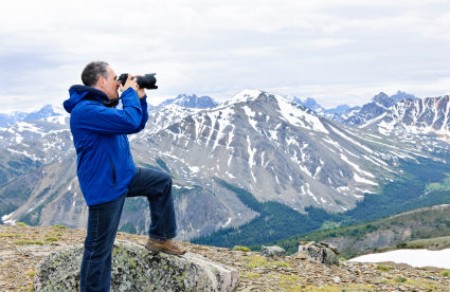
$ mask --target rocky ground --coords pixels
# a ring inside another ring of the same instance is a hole
[[[257,253],[195,245],[186,243],[188,250],[222,264],[239,269],[241,282],[236,291],[450,291],[450,271],[436,268],[414,268],[404,265],[396,265],[391,263],[377,264],[343,263],[339,266],[328,266],[314,262],[302,255],[298,255],[270,258],[263,257]],[[37,263],[44,257],[55,251],[67,248],[83,242],[85,231],[78,229],[68,229],[63,226],[43,227],[31,227],[19,224],[15,226],[8,226],[0,225],[0,291],[33,291],[32,283]],[[118,233],[118,239],[127,240],[143,245],[147,239],[143,236]]]

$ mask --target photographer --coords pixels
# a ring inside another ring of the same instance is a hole
[[[149,238],[145,247],[151,252],[164,252],[181,256],[185,251],[178,243],[171,239],[176,236],[176,220],[171,192],[172,184],[171,178],[168,174],[152,169],[136,167],[132,158],[127,134],[135,133],[144,129],[148,116],[145,90],[139,86],[136,78],[128,74],[124,83],[120,82],[112,68],[105,62],[91,62],[84,69],[81,76],[84,85],[74,85],[69,90],[70,98],[64,102],[64,107],[70,114],[70,126],[77,155],[77,174],[80,186],[89,210],[87,233],[80,275],[80,291],[109,291],[110,285],[113,243],[116,235],[124,203],[126,197],[146,196],[148,200],[151,218],[149,229]],[[119,98],[118,89],[122,91],[121,98],[124,109],[115,109]]]

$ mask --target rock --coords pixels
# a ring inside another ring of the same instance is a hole
[[[339,260],[335,251],[326,244],[321,243],[317,243],[313,241],[309,242],[300,242],[299,249],[299,253],[302,253],[308,256],[312,260],[317,262],[329,265],[339,265]]]
[[[339,284],[341,282],[341,278],[339,276],[335,276],[334,278],[333,276],[333,282],[337,284]]]
[[[286,253],[286,251],[282,248],[278,246],[262,246],[260,253],[260,255],[265,256],[273,257],[274,256],[284,256]]]
[[[188,253],[180,257],[161,253],[154,255],[150,253],[142,246],[126,241],[115,244],[113,251],[113,262],[111,284],[111,291],[162,291],[166,292],[175,291],[233,291],[239,283],[239,272],[235,269],[223,266],[196,254]],[[38,265],[34,283],[35,291],[79,291],[79,270],[83,253],[83,247],[79,246],[69,250],[53,254],[43,259]]]

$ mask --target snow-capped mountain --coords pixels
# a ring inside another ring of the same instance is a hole
[[[25,118],[27,114],[22,112],[16,112],[12,113],[0,113],[0,127],[6,127],[11,125],[19,121],[21,121]]]
[[[313,111],[317,114],[321,116],[325,116],[327,114],[327,110],[320,105],[315,99],[309,97],[304,100],[296,96],[292,96],[288,95],[289,96],[284,96],[285,99],[290,100],[289,101],[302,106]]]
[[[28,122],[47,118],[47,117],[56,116],[60,115],[60,113],[54,109],[51,105],[45,105],[41,109],[29,113],[25,112],[15,112],[7,114],[5,113],[0,113],[0,127],[7,127],[19,122],[24,121]]]
[[[162,169],[171,173],[174,183],[174,194],[181,237],[187,239],[208,234],[220,228],[246,224],[258,215],[257,210],[251,208],[235,193],[227,185],[235,186],[247,191],[259,202],[276,201],[303,213],[309,205],[332,212],[342,212],[352,209],[369,193],[377,193],[382,185],[395,179],[402,171],[398,163],[401,159],[414,160],[421,157],[433,158],[429,147],[442,147],[419,140],[414,144],[390,139],[378,133],[356,128],[347,127],[326,118],[286,97],[256,90],[245,90],[222,104],[210,109],[186,108],[173,103],[159,107],[152,111],[145,130],[130,137],[134,158],[138,164]],[[4,222],[25,221],[30,224],[49,225],[57,223],[75,227],[85,227],[86,210],[76,177],[76,158],[71,139],[67,114],[29,122],[22,122],[0,131],[0,144],[6,150],[1,153],[0,172],[4,175],[0,181],[0,215]],[[121,228],[143,233],[150,219],[144,200],[129,200],[125,207]]]
[[[360,109],[349,110],[339,118],[340,122],[352,126],[371,132],[393,137],[400,138],[404,141],[411,140],[414,144],[417,139],[428,140],[435,138],[446,141],[450,141],[450,109],[449,96],[431,97],[421,99],[409,94],[398,92],[397,94],[390,97],[383,93],[374,97],[373,102],[366,104]]]
[[[204,109],[214,108],[219,104],[208,96],[203,96],[199,97],[195,95],[187,95],[183,94],[178,96],[175,98],[166,100],[156,107],[149,109],[149,116],[148,127],[142,132],[131,137],[131,139],[138,139],[143,136],[156,133],[170,125],[179,121],[186,117]]]
[[[347,105],[340,105],[334,108],[328,109],[327,112],[333,115],[341,115],[347,112],[351,109],[351,107]],[[357,108],[360,109],[360,107]]]
[[[403,100],[414,100],[418,98],[413,95],[399,91],[395,95],[389,96],[382,92],[372,98],[372,102],[366,104],[361,107],[357,107],[349,108],[345,111],[338,114],[332,118],[344,124],[352,126],[358,126],[363,124],[372,119],[378,117],[389,110],[393,106],[397,103]]]
[[[156,136],[145,137],[138,141],[136,147],[143,149],[157,149],[141,159],[148,159],[148,163],[157,159],[163,160],[169,169],[178,177],[210,181],[216,178],[228,181],[249,191],[260,201],[275,200],[301,211],[308,206],[315,206],[331,211],[343,211],[353,208],[358,200],[367,192],[375,192],[381,182],[395,172],[396,161],[401,157],[412,157],[421,153],[410,147],[393,150],[394,146],[378,137],[342,127],[319,116],[315,112],[298,105],[279,95],[258,91],[244,91],[222,105],[212,110],[202,111],[186,117],[159,132]]]
[[[188,108],[205,109],[217,107],[218,103],[208,96],[203,96],[199,97],[195,94],[191,95],[182,94],[173,99],[169,99],[161,103],[158,107],[163,107],[172,104],[182,107]]]

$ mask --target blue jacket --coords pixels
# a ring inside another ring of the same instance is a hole
[[[131,87],[121,94],[123,109],[117,109],[108,105],[112,104],[105,93],[92,87],[74,85],[69,90],[70,98],[64,102],[64,107],[70,114],[70,126],[77,155],[77,174],[81,189],[88,206],[94,205],[114,200],[127,192],[130,183],[136,171],[136,167],[133,161],[127,136],[129,134],[138,132],[144,128],[148,118],[146,97],[140,99],[135,91]]]

